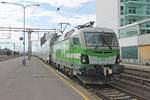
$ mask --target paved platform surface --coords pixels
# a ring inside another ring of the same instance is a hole
[[[66,83],[59,79],[56,75],[46,68],[40,60],[36,58],[32,58],[32,60],[28,61],[26,66],[24,66],[21,64],[22,60],[22,57],[18,58],[0,62],[0,100],[85,100],[85,98],[78,93],[73,89],[70,87],[66,85]]]

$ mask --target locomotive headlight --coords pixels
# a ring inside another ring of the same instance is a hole
[[[82,53],[81,58],[81,63],[85,64],[89,64],[89,60],[87,55],[83,55]]]
[[[82,58],[82,62],[85,63],[86,62],[86,58]]]
[[[121,56],[117,55],[116,60],[116,64],[119,64],[121,61],[120,57]]]

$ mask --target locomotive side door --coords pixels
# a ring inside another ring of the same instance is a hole
[[[80,59],[80,42],[78,37],[74,37],[73,40],[72,50],[73,54],[72,57],[73,55],[73,63],[74,63],[78,64],[78,62],[79,64],[78,59]]]

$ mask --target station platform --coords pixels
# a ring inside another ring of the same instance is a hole
[[[64,76],[62,76],[56,73],[53,68],[51,68],[38,59],[34,57],[33,56],[29,62],[27,59],[27,65],[25,66],[22,65],[22,57],[18,57],[13,59],[0,62],[0,100],[95,100],[99,99],[97,98],[89,93],[83,89],[78,87],[78,86],[72,84],[66,80],[65,80]]]

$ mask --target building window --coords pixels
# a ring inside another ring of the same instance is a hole
[[[150,2],[150,0],[145,0],[148,2]]]
[[[121,8],[119,9],[124,10],[124,7],[122,6],[119,7]]]
[[[136,7],[129,7],[128,10],[128,12],[132,14],[136,14]]]
[[[132,23],[132,19],[129,19],[128,23],[131,24]]]
[[[147,34],[150,34],[150,30],[147,30]]]
[[[121,21],[120,25],[123,26],[124,24],[124,19],[122,17],[121,20],[119,21]]]
[[[142,29],[140,33],[141,35],[146,34],[146,30],[144,29]]]
[[[137,19],[129,19],[128,22],[130,24],[137,21],[135,20]]]
[[[148,23],[147,22],[146,27],[150,27],[150,23]]]
[[[140,1],[138,0],[130,0],[133,1]]]
[[[122,57],[124,59],[138,59],[138,47],[136,46],[131,46],[129,47],[121,47]]]
[[[121,15],[125,14],[124,13],[124,7],[122,6],[120,6]]]
[[[134,25],[134,26],[127,27],[119,30],[119,38],[123,38],[137,36],[138,34],[138,27],[139,29],[138,25]]]
[[[150,9],[147,9],[146,11],[147,15],[150,15]]]

